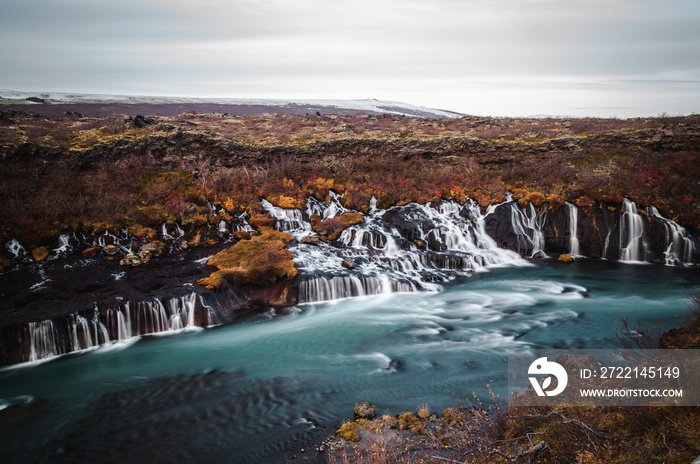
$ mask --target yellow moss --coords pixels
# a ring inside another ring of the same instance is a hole
[[[362,427],[366,422],[365,420],[359,420],[357,421],[347,422],[341,426],[341,428],[336,431],[336,435],[348,441],[356,442],[360,441],[360,436],[359,432]]]
[[[344,220],[350,225],[354,225],[363,223],[364,221],[363,217],[361,213],[345,213],[340,217]]]
[[[227,281],[240,284],[255,285],[263,285],[281,278],[286,279],[291,279],[297,276],[298,272],[292,261],[292,253],[285,249],[285,244],[294,238],[290,235],[282,232],[271,230],[265,230],[261,235],[239,242],[231,248],[218,253],[209,259],[207,264],[218,269],[210,277],[198,280],[199,284],[211,288],[221,288]]]
[[[140,239],[148,238],[151,239],[155,239],[158,234],[154,229],[148,227],[134,226],[136,227],[130,228],[129,232],[134,236]],[[97,227],[96,230],[97,233]]]
[[[575,258],[568,254],[561,254],[558,259],[559,262],[568,263],[574,262],[575,260]]]
[[[404,430],[411,429],[412,426],[417,420],[416,416],[413,413],[409,412],[403,414],[399,416],[398,421],[398,426],[399,430]]]
[[[269,200],[272,204],[281,208],[288,208],[286,209],[294,208],[298,208],[299,204],[295,198],[282,195],[274,195],[270,197],[269,196]]]

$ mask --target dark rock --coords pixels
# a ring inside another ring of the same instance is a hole
[[[499,246],[515,251],[524,256],[531,256],[534,245],[528,236],[517,232],[514,228],[511,219],[511,208],[517,208],[517,203],[513,202],[509,202],[497,206],[493,212],[486,217],[485,222],[485,227],[488,234],[495,239]]]
[[[319,244],[320,239],[318,235],[309,235],[311,236],[306,236],[302,238],[301,243],[304,244],[313,245],[315,246]]]
[[[348,269],[354,269],[355,267],[355,265],[352,259],[348,257],[346,257],[343,261],[341,265],[345,268]]]
[[[81,255],[86,258],[95,257],[100,251],[100,247],[94,246],[86,249],[81,252]]]
[[[145,117],[142,115],[137,115],[133,117],[129,117],[124,120],[125,125],[132,128],[143,128],[155,124],[155,120],[149,117]]]

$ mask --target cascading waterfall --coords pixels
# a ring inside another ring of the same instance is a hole
[[[314,278],[302,280],[299,285],[299,303],[337,300],[345,298],[392,293],[417,291],[412,282],[390,281],[387,275],[370,277],[358,275],[346,275],[326,278]]]
[[[58,236],[59,243],[59,247],[53,251],[60,253],[67,253],[73,250],[71,243],[71,236],[65,233]]]
[[[275,229],[284,232],[290,232],[302,230],[311,230],[311,226],[308,222],[304,221],[303,216],[301,211],[297,209],[291,209],[276,207],[266,200],[262,200],[261,202],[263,209],[267,211],[270,216],[276,219]]]
[[[657,220],[664,226],[665,234],[665,245],[666,249],[664,253],[665,261],[667,265],[675,265],[679,264],[690,265],[694,264],[697,251],[696,244],[685,228],[682,227],[673,220],[661,216],[657,208],[652,205],[646,209],[647,215]]]
[[[580,252],[579,241],[577,236],[578,222],[578,210],[576,206],[568,202],[566,203],[568,224],[569,240],[569,254],[572,256],[579,256]]]
[[[645,261],[647,253],[647,244],[644,237],[645,228],[643,219],[637,212],[636,203],[624,198],[620,218],[620,261]]]
[[[169,332],[196,327],[195,320],[195,309],[198,296],[195,292],[185,296],[168,299],[163,302],[157,299],[141,302],[124,304],[121,308],[106,310],[104,324],[97,311],[91,320],[77,313],[67,316],[64,336],[68,352],[84,350],[119,341],[125,341],[141,335]],[[52,320],[45,320],[40,322],[29,322],[28,327],[30,339],[30,348],[29,361],[44,359],[64,353],[59,331]],[[210,307],[202,306],[206,314],[207,325],[212,325],[214,317]]]
[[[171,239],[174,237],[168,233],[165,222],[163,222],[161,228],[161,236],[165,239]]]
[[[544,234],[542,230],[546,221],[546,216],[547,212],[546,208],[538,215],[534,207],[530,202],[524,210],[518,208],[517,202],[507,202],[506,204],[510,205],[510,217],[513,230],[518,239],[518,251],[531,249],[531,257],[540,254],[544,254],[545,242]]]
[[[17,239],[13,238],[6,243],[5,246],[8,252],[16,259],[21,255],[28,256],[28,254],[26,250],[20,243]]]
[[[47,320],[39,322],[29,322],[28,327],[30,338],[30,350],[29,361],[35,361],[55,356],[60,354],[56,341],[54,324],[51,320]]]
[[[291,248],[296,266],[303,276],[299,285],[299,302],[303,303],[386,293],[415,291],[434,288],[430,281],[447,279],[455,275],[472,273],[488,265],[524,262],[516,253],[499,248],[484,230],[484,218],[477,204],[471,201],[463,206],[453,202],[441,202],[435,206],[414,204],[379,210],[373,197],[363,223],[349,227],[342,232],[338,240],[344,247],[335,247],[322,242],[317,245],[304,244]],[[299,211],[275,207],[263,200],[263,207],[276,221],[276,228],[289,233],[299,240],[313,232],[306,218],[314,214],[326,219],[351,211],[340,204],[340,196],[333,195],[329,204],[310,198],[307,202],[306,217]],[[347,260],[352,261],[351,270],[344,267]]]

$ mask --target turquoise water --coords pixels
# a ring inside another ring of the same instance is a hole
[[[2,462],[98,462],[150,462],[279,462],[331,434],[340,421],[351,416],[355,401],[369,401],[392,414],[426,405],[437,411],[472,397],[473,393],[488,400],[488,384],[500,396],[506,395],[506,350],[529,350],[535,348],[603,348],[620,346],[613,331],[620,326],[620,313],[651,322],[664,331],[688,319],[686,296],[699,281],[699,270],[585,260],[567,266],[548,260],[526,267],[499,268],[442,285],[442,291],[385,295],[288,308],[283,314],[254,321],[163,337],[143,337],[130,343],[62,357],[39,364],[0,370],[0,405],[16,405],[0,411]]]

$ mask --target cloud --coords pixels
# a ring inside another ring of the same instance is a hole
[[[581,95],[600,102],[600,108],[623,105],[605,103],[625,100],[636,91],[644,101],[653,86],[656,105],[668,94],[670,107],[681,93],[697,106],[700,71],[700,4],[691,0],[652,1],[574,0],[438,0],[434,1],[366,0],[229,1],[217,0],[131,0],[119,1],[65,0],[26,0],[6,2],[0,7],[0,57],[5,65],[0,70],[0,87],[115,93],[144,93],[221,96],[304,96],[390,98],[470,112],[481,93],[492,98],[491,113],[545,112],[536,108],[580,108]],[[510,97],[511,107],[499,94]],[[658,110],[674,113],[673,107]]]

